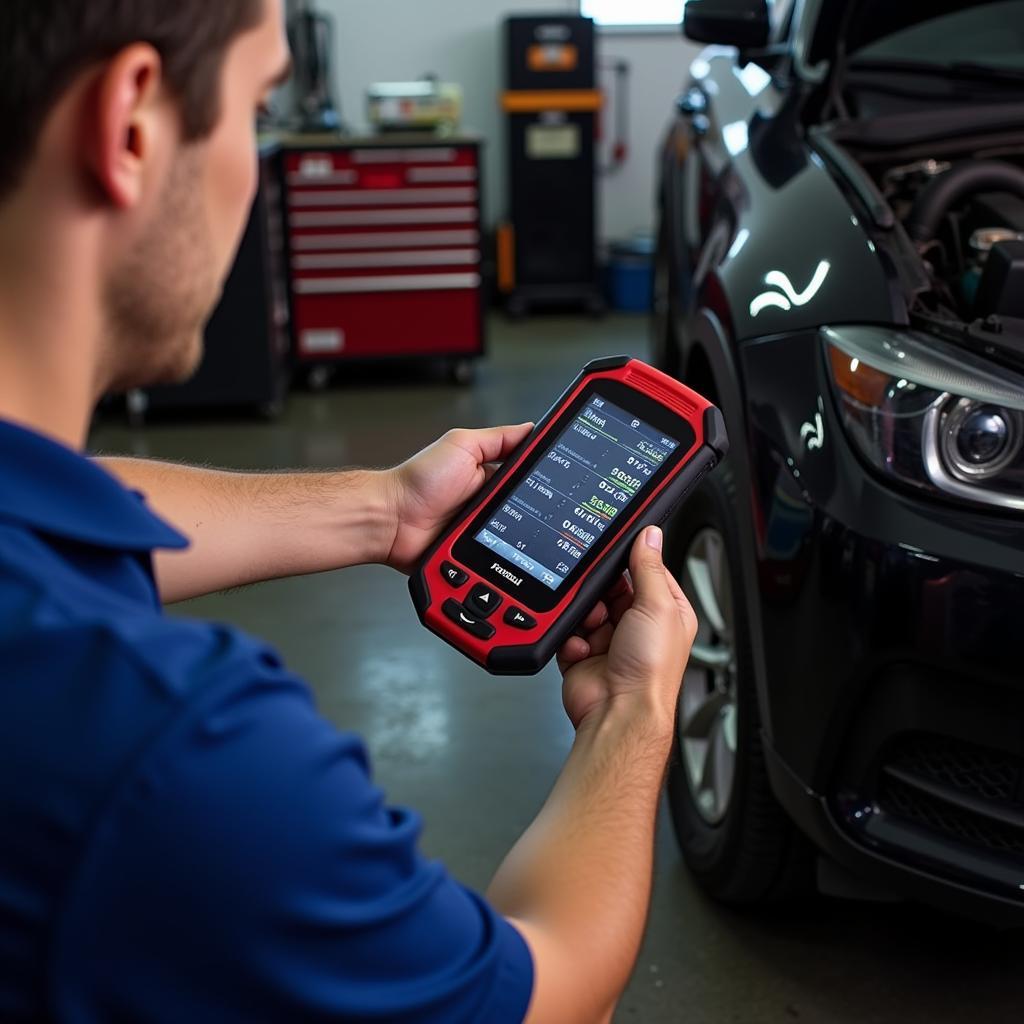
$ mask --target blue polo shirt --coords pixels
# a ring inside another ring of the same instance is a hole
[[[364,746],[317,715],[308,688],[287,671],[273,650],[229,627],[164,617],[151,572],[152,549],[185,547],[187,542],[95,463],[37,434],[0,421],[0,1020],[74,1022],[318,1022],[322,1021],[511,1022],[524,1018],[534,980],[530,956],[521,935],[483,901],[417,852],[420,822],[412,812],[388,806],[371,780]]]

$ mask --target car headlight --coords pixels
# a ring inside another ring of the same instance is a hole
[[[901,333],[872,327],[823,328],[828,367],[846,431],[865,459],[879,471],[914,486],[1005,509],[1024,510],[1024,377],[941,340],[915,331]]]

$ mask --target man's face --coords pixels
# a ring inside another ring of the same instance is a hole
[[[261,24],[236,39],[227,52],[223,68],[220,118],[212,134],[199,142],[181,144],[171,159],[158,196],[134,243],[110,276],[105,300],[109,322],[108,387],[123,388],[186,380],[201,361],[203,329],[219,298],[234,257],[257,188],[258,170],[254,132],[256,115],[288,60],[281,0],[265,0]]]

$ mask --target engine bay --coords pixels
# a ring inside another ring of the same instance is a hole
[[[970,159],[925,159],[887,167],[875,181],[917,250],[931,283],[930,292],[919,297],[929,311],[968,323],[993,317],[1024,320],[1024,169],[1014,159],[977,156]]]

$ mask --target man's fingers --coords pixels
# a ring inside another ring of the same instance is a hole
[[[601,600],[590,612],[580,625],[579,630],[580,634],[586,634],[595,630],[605,623],[608,619],[609,613],[607,605]]]
[[[607,622],[586,637],[590,650],[590,656],[599,656],[607,653],[610,647],[615,628],[611,622]]]
[[[508,457],[529,434],[533,430],[534,423],[521,424],[473,430],[463,429],[452,431],[450,436],[452,441],[473,454],[479,464],[499,462]]]
[[[691,642],[696,633],[697,618],[678,582],[665,566],[662,557],[663,533],[658,527],[650,527],[641,534],[634,546],[630,561],[630,572],[636,592],[635,604],[663,614],[674,606],[682,622]]]
[[[615,597],[606,597],[609,607],[610,619],[616,626],[633,603],[634,595],[633,587],[629,579],[624,575],[620,579],[620,584],[615,587]]]
[[[690,637],[691,641],[696,634],[698,623],[697,616],[690,602],[675,577],[666,570],[670,591],[675,601]]]
[[[677,579],[666,568],[666,573],[669,589],[674,599],[680,604],[684,604],[688,607],[689,603]]]
[[[582,638],[577,636],[571,636],[563,645],[558,654],[557,661],[559,669],[563,674],[575,664],[586,659],[591,653],[590,644]]]
[[[673,598],[667,582],[669,575],[666,571],[662,559],[663,533],[659,527],[652,526],[644,530],[633,545],[630,558],[630,574],[635,592],[634,605],[653,609],[661,609]]]
[[[668,583],[670,591],[677,602],[689,607],[689,602],[681,586],[675,576],[666,569],[666,574],[668,579]]]

